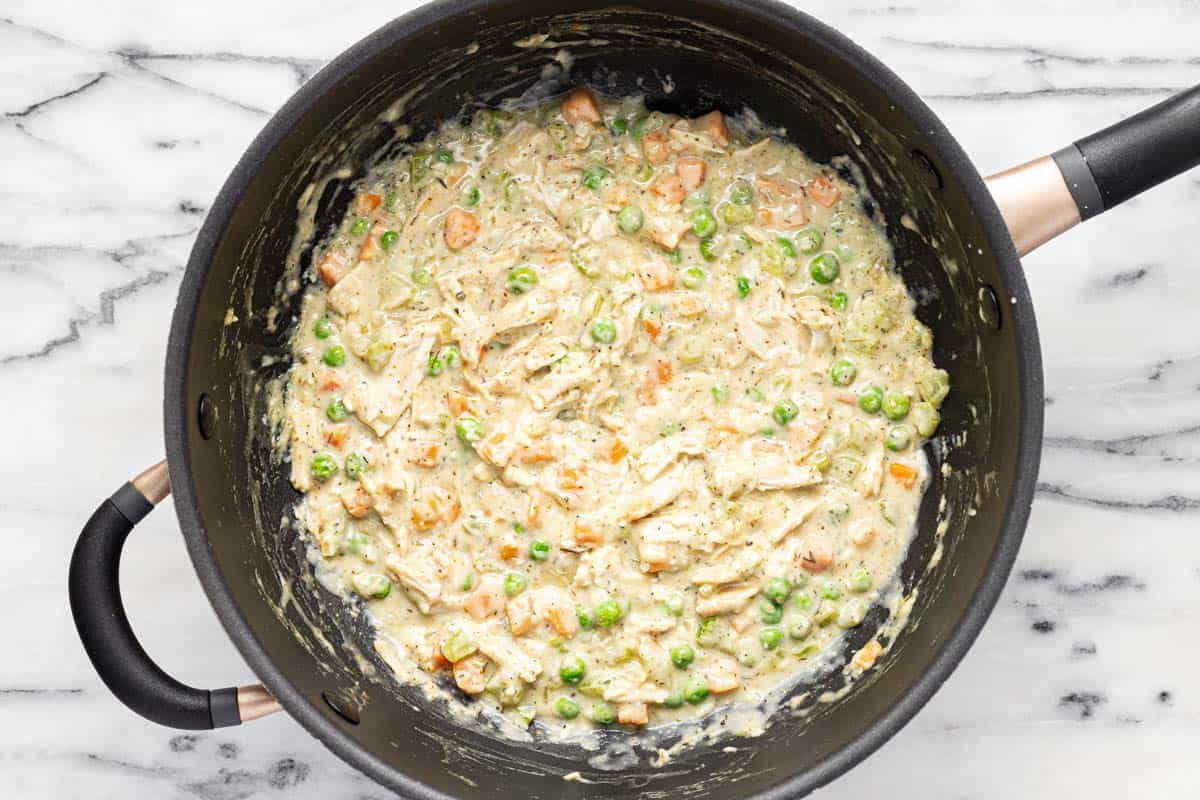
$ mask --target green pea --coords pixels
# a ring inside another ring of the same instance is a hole
[[[829,468],[832,463],[832,459],[830,455],[827,451],[821,449],[817,449],[808,457],[807,464],[823,472]]]
[[[526,531],[526,527],[519,521],[515,521],[513,524],[513,528],[515,533],[523,535]]]
[[[840,260],[849,264],[853,259],[854,254],[852,249],[846,243],[840,243],[836,246],[835,251]]]
[[[393,230],[387,230],[380,237],[380,244],[383,250],[388,251],[395,245],[399,238],[399,233]]]
[[[656,120],[648,115],[642,115],[634,119],[629,129],[630,137],[639,142],[644,135],[658,127]]]
[[[910,426],[906,425],[894,425],[889,428],[886,434],[885,443],[886,449],[896,452],[906,449],[912,441],[912,430]]]
[[[480,202],[481,198],[481,190],[477,187],[473,187],[465,194],[465,205],[469,208],[477,206]]]
[[[842,596],[843,592],[841,584],[833,580],[825,582],[819,590],[820,595],[825,599],[832,600],[837,600]]]
[[[840,272],[840,265],[837,256],[830,252],[825,252],[813,258],[809,267],[811,277],[819,283],[826,284],[832,283],[838,276]]]
[[[346,362],[346,352],[343,346],[339,345],[332,345],[325,350],[323,356],[324,363],[332,367],[340,367]]]
[[[428,268],[420,267],[412,270],[411,274],[411,278],[414,284],[421,286],[429,285],[432,281],[432,273]]]
[[[789,424],[799,413],[799,409],[796,403],[788,399],[780,401],[775,407],[772,412],[772,417],[779,425],[783,426]]]
[[[589,629],[593,627],[595,623],[593,615],[591,611],[583,607],[577,607],[576,612],[577,621],[582,629]]]
[[[614,600],[608,600],[597,606],[595,613],[595,620],[598,625],[602,627],[610,627],[620,620],[622,615],[622,610],[620,604]]]
[[[704,701],[709,695],[709,689],[707,681],[702,675],[694,674],[689,678],[684,691],[684,697],[688,703],[694,704],[698,704]]]
[[[895,392],[888,392],[883,399],[881,407],[884,415],[889,419],[896,421],[903,419],[909,412],[911,404],[911,399],[909,395]]]
[[[797,617],[790,620],[787,627],[788,636],[794,639],[801,640],[807,637],[810,633],[812,628],[812,624],[811,620],[805,617]]]
[[[698,267],[690,267],[682,272],[681,282],[686,288],[693,289],[698,289],[703,285],[706,276],[704,270]]]
[[[839,290],[833,293],[830,298],[830,302],[831,306],[834,310],[843,311],[847,309],[849,300],[847,292]]]
[[[326,454],[318,454],[313,457],[310,467],[313,476],[319,480],[325,480],[335,475],[338,471],[338,466],[336,461],[330,456]]]
[[[590,335],[594,342],[601,344],[610,344],[614,342],[617,335],[617,331],[615,323],[611,320],[606,318],[597,318],[591,323],[590,330]]]
[[[325,339],[330,337],[335,332],[335,328],[332,322],[326,318],[318,319],[314,326],[314,334],[319,339]]]
[[[917,432],[924,437],[932,436],[940,423],[940,415],[930,403],[922,401],[917,403],[913,407],[912,411]]]
[[[666,253],[667,256],[673,264],[678,265],[682,263],[682,252],[677,246],[676,248]]]
[[[778,606],[784,603],[792,591],[792,585],[786,578],[779,576],[768,579],[763,588],[763,594]]]
[[[580,714],[580,706],[573,700],[565,696],[560,696],[556,701],[554,707],[555,713],[561,718],[569,720],[574,719]]]
[[[762,402],[765,398],[761,391],[755,387],[751,387],[747,390],[747,394],[750,399],[755,402]]]
[[[850,577],[849,582],[849,587],[852,592],[861,593],[868,591],[872,585],[872,575],[868,570],[861,568],[854,571]]]
[[[717,260],[720,254],[720,243],[716,237],[711,237],[700,241],[698,249],[701,256],[704,260],[709,262]]]
[[[884,398],[884,394],[883,389],[875,385],[871,385],[860,391],[857,401],[859,408],[865,412],[872,414],[879,412],[882,406]]]
[[[600,165],[590,165],[585,167],[582,173],[582,182],[585,187],[597,191],[600,187],[604,178],[610,174],[608,169]]]
[[[670,653],[671,660],[675,667],[682,670],[687,668],[694,661],[695,653],[692,647],[687,644],[679,644],[671,648]]]
[[[436,153],[436,159],[443,164],[450,164],[454,163],[454,156],[449,150],[443,149],[439,149]]]
[[[459,439],[465,443],[472,443],[480,440],[485,436],[485,430],[483,424],[478,420],[469,416],[463,416],[458,419],[455,425],[456,433]]]
[[[341,399],[335,399],[326,407],[326,417],[332,421],[337,422],[345,420],[348,415],[347,409]]]
[[[778,237],[777,242],[786,256],[790,258],[796,258],[798,254],[795,246],[792,241],[784,237]]]
[[[780,645],[783,639],[783,633],[778,627],[767,627],[759,631],[759,641],[763,648],[767,650],[774,650]]]
[[[719,206],[719,211],[722,221],[731,226],[746,224],[752,221],[754,217],[752,208],[747,205],[736,205],[732,203],[726,203]]]
[[[667,698],[662,702],[665,707],[673,709],[681,707],[684,703],[684,694],[682,690],[678,689],[674,689],[669,692]]]
[[[347,477],[353,479],[357,479],[368,470],[369,464],[363,455],[356,453],[352,453],[345,458],[344,466],[344,470]]]
[[[370,369],[375,372],[381,372],[389,363],[395,349],[395,345],[389,342],[374,342],[368,347],[366,355],[366,360]]]
[[[611,124],[610,127],[613,133],[617,135],[622,135],[628,132],[629,126],[628,120],[622,117],[614,119]]]
[[[368,534],[352,526],[347,526],[344,542],[346,549],[357,555],[363,555],[371,545],[371,539]]]
[[[740,253],[746,253],[753,249],[754,245],[753,240],[744,234],[739,234],[733,238],[733,245],[736,251]]]
[[[413,184],[418,183],[425,175],[428,171],[433,155],[430,151],[429,152],[414,153],[410,162],[410,176]]]
[[[678,618],[682,616],[684,609],[684,601],[682,597],[678,595],[670,595],[664,602],[664,609],[668,615]]]
[[[809,612],[816,609],[816,600],[810,591],[798,591],[793,596],[793,604],[799,609],[804,612]]]
[[[692,212],[692,216],[693,230],[699,238],[704,239],[709,237],[716,233],[718,227],[718,223],[711,210],[703,206],[696,209]]]
[[[351,235],[356,236],[361,236],[365,234],[369,227],[369,221],[363,218],[357,218],[351,227],[350,230]]]
[[[830,372],[830,378],[834,385],[839,386],[846,386],[852,383],[857,373],[857,367],[851,362],[844,359],[839,359],[832,364]]]
[[[730,395],[730,391],[727,385],[723,384],[716,384],[710,390],[713,398],[716,403],[721,404],[728,402]]]
[[[748,184],[743,181],[739,181],[731,188],[729,196],[730,202],[737,205],[744,206],[751,204],[754,194],[753,190]]]
[[[550,554],[551,545],[544,540],[539,540],[532,541],[529,548],[529,554],[531,559],[539,562],[547,560]]]
[[[586,665],[582,658],[577,655],[568,655],[562,659],[560,663],[559,672],[560,677],[565,683],[573,685],[580,683],[586,672]]]
[[[522,294],[531,290],[536,287],[539,281],[537,273],[530,267],[517,267],[510,270],[508,274],[508,287],[515,294]]]
[[[735,281],[736,289],[739,297],[744,298],[748,296],[752,288],[751,280],[745,276],[738,276]]]
[[[615,711],[609,704],[602,702],[598,702],[592,705],[590,715],[591,719],[598,724],[605,725],[611,724],[616,721],[617,717]]]
[[[643,162],[634,173],[634,179],[641,183],[645,183],[651,180],[654,174],[654,169],[649,163]]]
[[[510,597],[514,597],[522,593],[527,588],[527,580],[523,573],[517,572],[511,572],[505,575],[504,584],[504,590],[506,595]]]
[[[834,522],[841,522],[845,520],[850,513],[851,509],[848,503],[841,501],[836,501],[830,504],[829,513]]]
[[[847,629],[855,627],[861,624],[865,616],[865,609],[860,603],[849,603],[840,610],[837,616],[837,623],[839,627]]]
[[[710,648],[715,646],[720,643],[725,633],[724,621],[719,617],[709,617],[701,620],[697,629],[696,640],[700,646]]]
[[[357,574],[352,577],[351,582],[356,592],[367,599],[382,600],[390,594],[392,586],[390,579],[383,574]]]
[[[817,252],[823,244],[823,236],[819,231],[810,228],[800,231],[796,236],[796,243],[800,251],[806,254],[811,254]]]
[[[782,610],[777,604],[767,597],[761,597],[757,604],[760,620],[765,624],[771,625],[779,623],[782,618]]]
[[[445,371],[452,368],[457,365],[460,356],[460,352],[456,344],[451,344],[446,346],[435,352],[431,352],[427,361],[427,374],[434,377],[440,375]]]
[[[617,218],[617,224],[621,231],[628,234],[632,234],[638,232],[644,224],[644,213],[642,209],[635,205],[624,206],[618,213]]]

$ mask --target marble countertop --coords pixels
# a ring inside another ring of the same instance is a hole
[[[0,462],[4,580],[0,588],[0,785],[6,798],[295,798],[383,798],[386,792],[342,763],[284,715],[213,733],[179,734],[144,722],[116,703],[100,683],[77,642],[65,596],[66,565],[76,533],[90,512],[120,481],[161,457],[161,376],[168,323],[187,252],[219,184],[273,110],[333,55],[411,5],[409,0],[169,3],[136,0],[86,5],[68,0],[0,2],[0,293],[8,308],[0,350],[8,420],[17,427]],[[1141,797],[1191,796],[1200,784],[1200,693],[1194,685],[1200,568],[1200,339],[1195,320],[1200,297],[1200,173],[1192,173],[1105,215],[1026,258],[1045,353],[1047,438],[1038,495],[1015,573],[975,647],[937,696],[905,729],[863,765],[817,794],[826,800],[866,796],[883,784],[898,798],[1125,797],[1134,779]],[[892,5],[823,0],[807,8],[876,53],[927,99],[986,173],[1052,150],[1200,80],[1196,46],[1200,6],[1179,0],[1062,2],[1014,0],[1003,4],[894,0]],[[200,590],[171,512],[160,509],[129,540],[122,577],[130,616],[147,649],[174,675],[194,685],[226,685],[251,679]]]

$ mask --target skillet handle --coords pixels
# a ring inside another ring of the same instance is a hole
[[[176,729],[203,730],[235,725],[281,709],[261,685],[210,690],[191,688],[168,675],[152,660],[139,643],[129,623],[120,594],[119,579],[120,556],[128,534],[169,492],[165,460],[123,485],[97,508],[82,530],[72,555],[69,573],[69,597],[75,623],[86,652],[104,683],[126,706],[151,721]]]
[[[986,181],[1011,233],[1019,255],[1023,255],[1084,220],[1097,215],[1193,167],[1200,164],[1200,86],[1196,86],[1055,152],[992,176]]]

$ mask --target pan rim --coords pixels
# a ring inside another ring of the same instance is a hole
[[[1000,531],[987,568],[961,618],[924,673],[904,690],[899,700],[844,747],[808,771],[784,779],[757,796],[761,800],[801,797],[836,778],[868,757],[912,719],[956,668],[988,619],[1011,572],[1026,527],[1035,490],[1042,443],[1044,392],[1041,353],[1031,298],[1015,248],[998,209],[978,171],[937,116],[892,70],[844,35],[815,18],[775,0],[702,0],[703,5],[752,17],[791,36],[817,38],[836,58],[855,65],[859,72],[876,84],[910,120],[928,133],[979,220],[1012,303],[1009,313],[1018,350],[1019,428],[1014,479]],[[188,364],[200,298],[214,254],[240,202],[266,158],[303,117],[334,86],[392,44],[435,25],[448,16],[477,13],[500,4],[494,0],[436,0],[387,23],[340,53],[289,98],[251,143],[222,186],[197,237],[180,286],[169,335],[164,378],[164,420],[165,446],[176,513],[196,574],[225,631],[249,666],[294,719],[340,758],[389,789],[417,798],[451,798],[373,756],[298,690],[260,644],[238,606],[213,553],[199,509],[190,467]]]

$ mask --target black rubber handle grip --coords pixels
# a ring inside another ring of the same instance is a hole
[[[104,683],[119,700],[143,717],[165,726],[182,729],[201,730],[241,724],[236,687],[211,691],[193,688],[173,679],[155,664],[139,643],[127,619],[119,588],[119,562],[126,538],[135,525],[154,507],[132,484],[126,483],[97,509],[85,525],[73,551],[69,573],[69,597],[75,624],[87,654]]]
[[[1083,219],[1087,219],[1115,206],[1195,166],[1200,164],[1200,85],[1183,92],[1114,125],[1082,139],[1054,154],[1054,159],[1060,168]]]

